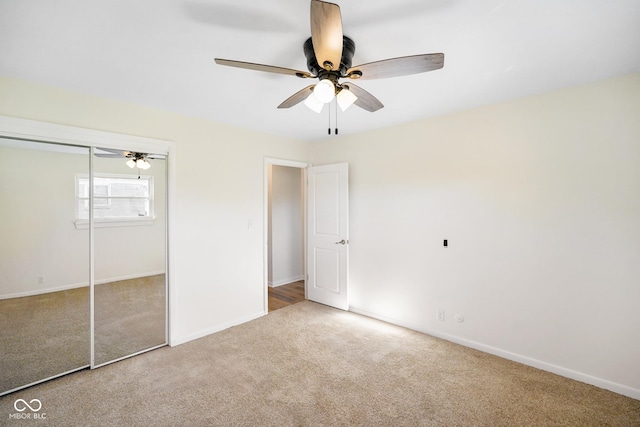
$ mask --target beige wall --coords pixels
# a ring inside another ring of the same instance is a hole
[[[345,161],[350,163],[350,302],[353,309],[469,345],[590,382],[589,377],[596,377],[600,384],[640,398],[640,309],[640,157],[640,74],[634,75],[371,132],[318,142],[311,146],[309,160],[313,165]],[[445,310],[445,322],[436,321],[436,309]],[[449,248],[443,248],[443,239],[449,239]],[[455,320],[456,313],[464,318],[463,323]]]
[[[342,136],[307,144],[138,106],[81,95],[0,77],[0,114],[175,141],[174,269],[173,342],[183,342],[263,313],[263,160],[264,156],[322,163],[350,162],[351,304],[356,310],[640,398],[640,322],[638,277],[640,273],[640,74],[625,77],[361,134]],[[436,321],[436,309],[445,310],[445,322]],[[454,320],[456,313],[464,317],[464,323]],[[449,248],[443,248],[442,240],[449,239]],[[250,218],[256,226],[247,228]]]
[[[263,233],[263,193],[264,157],[298,160],[306,160],[306,144],[208,121],[144,107],[70,92],[13,79],[0,77],[0,115],[17,117],[153,138],[176,141],[172,159],[175,168],[172,252],[176,254],[171,261],[173,280],[173,295],[171,339],[174,345],[264,314]],[[253,220],[254,228],[248,228],[248,220]]]

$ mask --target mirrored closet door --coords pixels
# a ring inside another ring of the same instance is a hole
[[[89,148],[4,139],[0,139],[0,394],[46,379],[90,366],[90,285],[89,229],[78,230],[75,225],[75,175],[89,175]]]
[[[94,298],[94,365],[101,365],[166,343],[166,312],[167,302],[165,266],[166,252],[166,165],[165,156],[129,151],[95,148],[93,162],[94,195],[93,200],[94,232],[94,267],[95,275]]]
[[[168,299],[166,270],[167,258],[167,156],[121,150],[0,137],[0,395],[82,369],[97,367],[167,344]]]

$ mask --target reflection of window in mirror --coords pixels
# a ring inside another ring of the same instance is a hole
[[[94,217],[96,222],[104,224],[128,221],[154,220],[154,192],[153,177],[149,176],[132,177],[127,175],[107,174],[95,174],[94,179]],[[89,219],[89,177],[85,175],[76,175],[76,226],[82,229]]]
[[[110,188],[110,184],[101,184],[96,181],[94,187],[94,208],[99,209],[109,209],[111,205],[111,199],[108,197],[111,195]]]

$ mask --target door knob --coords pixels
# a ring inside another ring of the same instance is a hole
[[[344,245],[347,243],[345,239],[340,240],[342,241],[335,242],[335,244],[339,244]]]

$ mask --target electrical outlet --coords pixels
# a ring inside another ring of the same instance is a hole
[[[38,275],[38,284],[44,284],[45,282],[45,277],[44,275],[40,275],[39,277]]]
[[[444,310],[440,309],[437,309],[437,320],[444,322],[445,320],[445,314]]]

